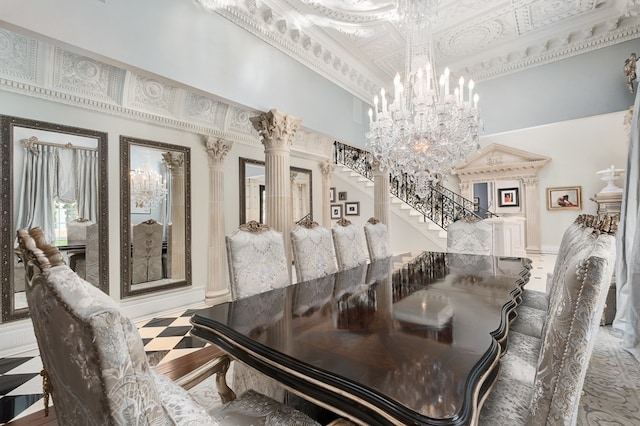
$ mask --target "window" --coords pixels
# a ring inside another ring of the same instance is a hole
[[[65,203],[57,199],[54,202],[54,217],[55,239],[54,245],[58,246],[63,245],[67,245],[68,240],[67,237],[67,223],[78,218],[77,202],[75,201],[71,203]]]

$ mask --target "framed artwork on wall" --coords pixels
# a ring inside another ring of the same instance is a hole
[[[348,202],[346,203],[345,204],[345,215],[350,216],[358,216],[359,214],[359,202]]]
[[[519,188],[498,188],[498,207],[519,207]]]
[[[335,202],[336,200],[336,189],[335,187],[331,187],[329,191],[329,201],[331,202]]]
[[[344,192],[340,192],[338,193],[338,197],[339,201],[346,201],[347,199],[347,193],[345,190]]]
[[[571,186],[569,187],[557,187],[547,188],[547,210],[562,210],[566,209],[581,210],[581,186]]]
[[[343,208],[342,204],[333,204],[330,206],[331,210],[331,219],[338,219],[342,218],[343,214],[342,215]]]

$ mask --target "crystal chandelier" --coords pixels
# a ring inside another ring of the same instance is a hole
[[[394,94],[392,102],[388,103],[384,87],[374,99],[375,108],[369,110],[370,130],[366,135],[367,142],[381,168],[388,169],[392,176],[407,173],[414,182],[423,188],[454,170],[456,163],[463,161],[473,149],[478,149],[479,132],[483,128],[478,109],[478,94],[473,94],[474,84],[471,79],[465,89],[464,78],[460,77],[457,85],[452,91],[450,71],[447,67],[437,80],[433,51],[433,29],[438,4],[438,0],[398,0],[397,9],[400,22],[406,33],[405,83],[401,82],[400,73],[394,78]]]
[[[160,204],[165,198],[168,193],[165,180],[161,177],[159,173],[147,167],[141,167],[130,172],[130,187],[132,202],[136,208],[149,208]]]

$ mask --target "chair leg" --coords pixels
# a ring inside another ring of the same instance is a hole
[[[45,417],[49,415],[49,400],[52,388],[51,383],[48,376],[48,373],[44,369],[39,373],[43,378],[43,383],[44,405],[44,411]]]
[[[236,395],[228,386],[226,382],[226,374],[229,368],[230,364],[230,358],[227,356],[223,356],[221,361],[221,365],[220,370],[216,374],[216,385],[222,401],[223,403],[227,403],[236,399]]]

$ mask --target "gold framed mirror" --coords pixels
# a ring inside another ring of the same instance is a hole
[[[0,134],[1,152],[0,171],[2,190],[1,209],[1,253],[2,323],[28,317],[28,308],[24,291],[24,267],[17,250],[16,232],[18,228],[42,227],[49,240],[60,249],[67,264],[81,276],[105,292],[109,293],[108,262],[108,251],[98,247],[108,247],[108,224],[107,133],[23,118],[0,115]]]
[[[121,214],[121,298],[192,285],[191,270],[190,148],[166,143],[121,136],[120,141]]]
[[[265,224],[265,187],[265,165],[264,161],[240,157],[239,162],[239,180],[240,224],[254,220]],[[312,170],[290,166],[291,180],[292,216],[294,224],[308,217],[313,219],[312,186]]]

